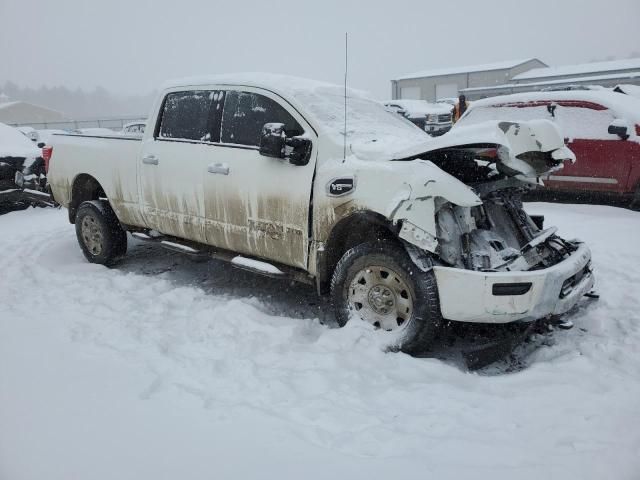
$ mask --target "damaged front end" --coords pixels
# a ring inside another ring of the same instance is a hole
[[[508,136],[520,137],[516,144],[504,142],[500,144],[481,143],[444,147],[412,159],[432,163],[470,188],[476,196],[476,201],[458,201],[432,188],[432,196],[416,196],[399,208],[394,220],[402,222],[400,237],[407,242],[409,254],[421,268],[432,268],[436,277],[443,317],[451,320],[490,323],[529,321],[564,313],[574,306],[581,297],[592,289],[594,283],[588,247],[579,241],[567,241],[556,235],[557,227],[544,228],[542,217],[531,217],[524,211],[520,196],[535,184],[540,174],[562,167],[563,161],[576,159],[563,144],[559,134],[538,129],[513,123],[502,123],[499,128]],[[422,220],[431,208],[433,224],[429,220],[417,221],[412,211],[420,211]],[[429,197],[429,207],[420,205],[420,200]],[[429,190],[428,181],[424,189]]]

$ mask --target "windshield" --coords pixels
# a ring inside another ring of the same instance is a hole
[[[389,147],[401,148],[414,143],[421,143],[428,139],[425,133],[413,124],[395,113],[387,111],[384,106],[374,101],[362,97],[350,96],[347,100],[347,142],[355,148],[364,144],[376,144],[377,149]],[[344,139],[344,96],[335,89],[318,88],[313,90],[301,90],[294,95],[297,101],[304,105],[306,111],[336,142],[341,143]]]

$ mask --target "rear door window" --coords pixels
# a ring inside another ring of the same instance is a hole
[[[212,141],[211,136],[213,121],[211,117],[211,106],[214,99],[215,91],[200,91],[171,92],[165,98],[159,130],[157,137],[163,139],[169,139],[203,141]]]
[[[262,129],[265,123],[284,123],[287,137],[301,135],[304,131],[298,122],[277,102],[265,96],[251,92],[229,91],[226,96],[222,118],[221,135],[221,142],[225,143],[252,146],[259,146]]]

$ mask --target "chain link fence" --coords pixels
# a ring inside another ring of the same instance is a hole
[[[67,120],[47,122],[6,123],[14,127],[21,127],[28,126],[37,130],[50,129],[65,130],[70,131],[85,128],[106,128],[118,131],[122,129],[125,124],[136,121],[146,121],[146,115],[134,115],[115,118],[82,119],[78,120]]]

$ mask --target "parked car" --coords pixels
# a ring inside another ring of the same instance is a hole
[[[469,126],[491,120],[518,121],[536,119],[545,119],[554,122],[564,134],[568,145],[575,154],[577,161],[561,170],[542,177],[548,190],[581,194],[607,194],[632,203],[633,207],[640,207],[640,99],[607,90],[587,90],[583,91],[567,91],[523,93],[478,100],[473,104],[454,128]]]
[[[110,265],[127,252],[126,234],[192,255],[213,256],[261,274],[314,284],[320,294],[329,294],[340,326],[354,318],[375,326],[389,346],[412,353],[424,350],[445,320],[486,323],[527,322],[568,311],[593,287],[589,248],[581,242],[563,240],[554,227],[543,229],[542,217],[528,217],[518,197],[538,175],[561,168],[564,160],[575,158],[551,121],[487,123],[431,139],[405,120],[386,111],[382,105],[349,91],[347,102],[347,135],[345,139],[343,87],[290,77],[250,74],[169,81],[158,96],[144,138],[55,136],[49,173],[54,196],[67,209],[82,251],[89,262]]]
[[[452,119],[451,108],[448,106],[430,103],[423,100],[404,100],[394,100],[383,103],[389,111],[400,114],[432,136],[438,136],[450,131],[452,124]]]
[[[458,98],[456,97],[443,97],[445,98],[440,98],[436,100],[436,104],[444,104],[449,105],[451,109],[458,103]]]
[[[146,122],[139,121],[137,122],[131,122],[124,125],[120,133],[126,135],[141,136],[145,133]]]
[[[88,135],[99,136],[103,135],[112,136],[118,133],[111,129],[102,127],[89,127],[87,128],[82,128],[74,129],[71,133],[77,134]]]
[[[30,126],[17,126],[19,127],[14,127],[33,142],[38,142],[39,138],[38,137],[38,133],[36,129]]]
[[[42,150],[38,147],[20,131],[13,127],[0,123],[0,209],[4,210],[10,206],[28,206],[32,204],[50,204],[49,195],[45,193],[46,186],[45,163]]]
[[[43,143],[48,146],[51,142],[52,135],[63,134],[73,133],[69,130],[55,129],[41,129],[37,130],[38,140],[38,144]]]

